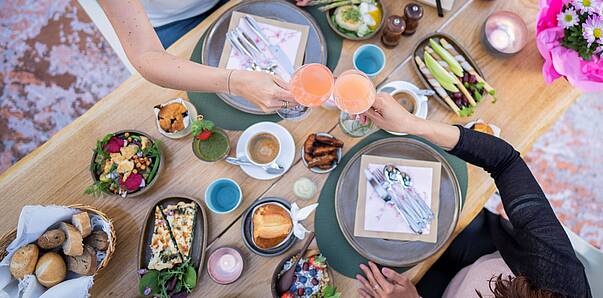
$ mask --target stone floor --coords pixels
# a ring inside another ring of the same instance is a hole
[[[0,0],[0,173],[45,141],[64,126],[83,113],[97,101],[120,84],[129,74],[79,5],[73,0]],[[549,198],[551,203],[562,222],[598,248],[603,246],[603,217],[600,213],[603,207],[603,173],[598,167],[603,164],[603,136],[598,129],[603,126],[603,96],[589,95],[582,98],[565,113],[552,129],[539,139],[525,157]],[[494,198],[488,203],[491,208],[501,210],[500,202]]]

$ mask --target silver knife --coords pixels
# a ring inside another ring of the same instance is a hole
[[[398,205],[392,197],[377,181],[372,175],[368,169],[365,169],[365,174],[367,178],[369,183],[373,188],[379,197],[385,201],[388,204],[392,205],[405,220],[413,232],[420,234],[422,234],[422,229],[420,225],[405,209]]]
[[[292,75],[294,71],[293,66],[291,62],[284,52],[280,47],[281,46],[271,44],[265,35],[261,31],[259,24],[257,23],[255,19],[249,16],[242,17],[249,27],[268,48],[277,61],[280,66],[290,75]]]

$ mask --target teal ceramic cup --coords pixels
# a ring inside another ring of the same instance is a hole
[[[373,44],[366,44],[361,46],[354,52],[353,57],[353,64],[355,69],[364,73],[368,76],[372,77],[376,76],[383,70],[386,63],[386,59],[385,54],[381,48]]]
[[[226,178],[223,178],[216,180],[209,185],[205,192],[205,202],[208,208],[213,212],[219,214],[226,214],[231,212],[239,206],[242,200],[242,192],[240,187],[234,180]]]

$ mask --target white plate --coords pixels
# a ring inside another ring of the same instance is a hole
[[[254,166],[242,165],[241,168],[246,174],[253,178],[260,180],[268,180],[276,178],[287,172],[292,165],[295,157],[295,143],[293,138],[289,132],[281,125],[271,122],[260,122],[251,126],[244,131],[238,141],[236,149],[237,155],[238,158],[246,155],[246,150],[247,144],[251,137],[260,132],[270,132],[276,135],[281,142],[280,154],[277,160],[276,159],[277,164],[285,169],[280,175],[271,175],[261,168]]]
[[[305,153],[304,146],[305,140],[300,147],[300,151],[301,159],[304,165],[311,171],[315,173],[322,174],[328,173],[334,170],[338,165],[342,158],[342,148],[338,148],[337,151],[337,159],[333,166],[329,169],[321,169],[317,167],[309,168],[307,163],[304,157]],[[319,135],[334,138],[334,136],[327,133],[322,133],[320,132],[315,134]]]
[[[410,92],[417,94],[421,89],[411,83],[403,81],[392,81],[378,88],[378,92],[385,92],[390,94],[393,96],[397,94],[405,91]],[[428,97],[419,95],[418,98],[418,102],[415,103],[415,110],[414,115],[423,119],[427,119],[428,109]],[[390,131],[387,131],[388,133],[399,136],[407,135],[406,133],[402,133]]]
[[[477,119],[479,120],[472,121],[464,125],[465,128],[470,129],[477,123],[483,123],[489,125],[492,130],[494,134],[494,136],[499,137],[500,137],[501,129],[495,125],[487,123],[481,119]]]

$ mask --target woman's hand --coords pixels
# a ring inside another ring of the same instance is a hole
[[[292,107],[296,104],[289,90],[288,84],[278,77],[264,72],[255,72],[251,71],[235,70],[231,75],[230,84],[229,88],[232,95],[240,96],[248,100],[260,108],[264,112],[274,111],[286,107]]]
[[[365,298],[414,298],[418,298],[420,297],[414,285],[404,276],[388,268],[383,267],[381,272],[373,262],[369,262],[368,266],[361,264],[360,267],[366,276],[366,278],[360,275],[356,275],[356,279],[362,284],[358,291],[361,296]]]
[[[410,122],[417,119],[414,115],[410,113],[402,106],[388,93],[378,93],[372,108],[371,108],[362,115],[369,117],[378,127],[385,130],[403,133],[409,133],[408,129],[411,127]]]

